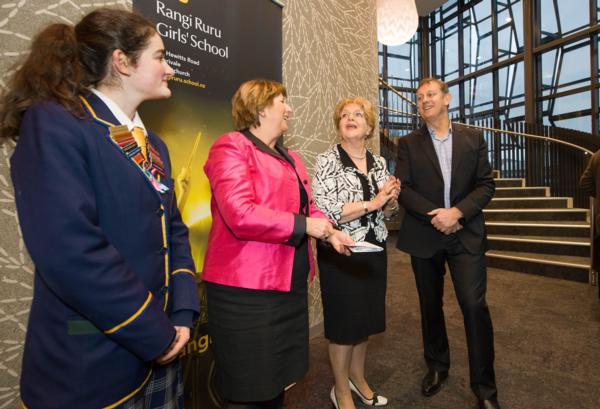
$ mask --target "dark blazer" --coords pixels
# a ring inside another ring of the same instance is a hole
[[[398,236],[397,248],[417,257],[424,258],[430,257],[443,246],[443,234],[431,226],[431,217],[426,214],[436,208],[444,208],[444,185],[440,166],[427,126],[423,127],[400,139],[397,169],[396,173],[402,184],[399,203],[407,210]],[[451,204],[461,210],[464,217],[461,221],[463,228],[456,234],[468,252],[475,254],[484,253],[487,249],[487,243],[482,210],[492,198],[495,188],[486,143],[481,133],[460,125],[452,124],[453,135],[452,140],[452,170],[450,196]]]
[[[600,198],[598,195],[600,191],[600,150],[598,150],[591,157],[586,168],[580,178],[580,188],[587,194],[595,198],[594,205],[595,231],[595,236],[596,238],[600,237]]]
[[[153,360],[165,350],[175,335],[173,324],[189,324],[199,308],[194,271],[188,240],[188,232],[177,210],[172,181],[169,177],[160,180],[171,189],[162,195],[157,192],[138,166],[109,138],[109,125],[117,122],[104,103],[93,94],[87,99],[97,117],[76,118],[59,104],[51,102],[38,103],[25,112],[16,149],[11,159],[11,174],[14,185],[16,203],[24,241],[35,265],[34,292],[25,343],[21,380],[21,395],[24,405],[30,408],[85,408],[115,407],[135,394],[150,377]],[[148,138],[165,163],[166,173],[171,174],[167,146],[153,133]]]

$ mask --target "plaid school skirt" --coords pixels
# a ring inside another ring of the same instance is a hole
[[[155,365],[153,371],[151,378],[142,390],[129,400],[123,404],[122,409],[184,409],[183,380],[182,370],[180,360],[176,360],[166,365]]]

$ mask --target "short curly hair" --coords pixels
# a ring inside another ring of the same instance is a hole
[[[256,127],[260,125],[259,116],[259,112],[271,105],[275,97],[279,95],[287,96],[287,92],[285,86],[279,82],[263,79],[254,79],[242,83],[232,98],[232,114],[235,129],[239,131],[250,128],[252,126]]]
[[[351,104],[355,104],[361,107],[365,114],[365,119],[368,125],[371,129],[368,135],[367,134],[367,139],[371,138],[375,129],[377,114],[374,105],[370,101],[363,97],[359,96],[352,96],[341,99],[336,105],[333,116],[333,119],[336,130],[339,132],[339,126],[342,112],[345,106]]]

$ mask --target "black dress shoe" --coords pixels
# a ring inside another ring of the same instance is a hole
[[[444,382],[448,376],[448,371],[443,371],[429,370],[425,376],[422,381],[422,394],[427,397],[432,396],[439,392]]]
[[[497,399],[493,398],[495,399],[483,399],[485,400],[480,399],[479,398],[478,403],[475,409],[501,409]]]

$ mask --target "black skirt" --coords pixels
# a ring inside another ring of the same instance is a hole
[[[215,354],[217,387],[223,398],[232,401],[246,402],[270,400],[280,394],[285,387],[297,381],[305,375],[308,369],[308,303],[307,298],[308,254],[308,244],[306,239],[295,252],[291,292],[243,289],[206,282],[209,320],[209,331]]]
[[[331,247],[320,242],[318,246],[318,262],[320,274],[320,282],[323,307],[325,336],[328,340],[342,344],[350,344],[361,341],[371,335],[385,331],[385,300],[387,281],[387,256],[384,243],[376,242],[370,234],[365,240],[384,247],[383,252],[369,253],[354,253],[350,256],[340,255]]]

